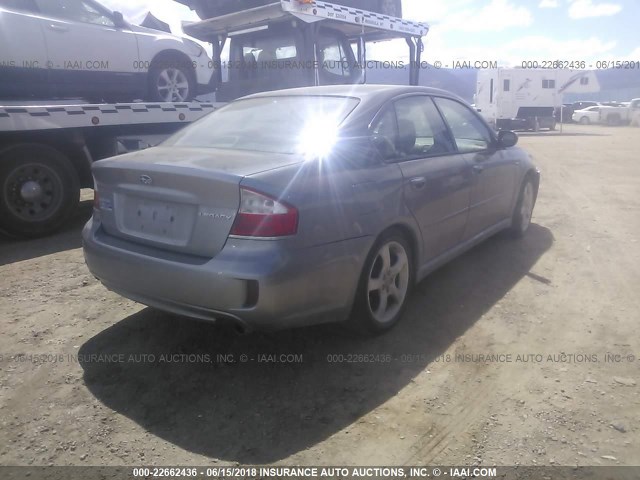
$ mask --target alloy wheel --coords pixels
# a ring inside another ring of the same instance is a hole
[[[189,81],[186,75],[182,70],[175,68],[167,68],[162,70],[158,76],[156,87],[157,89],[158,95],[164,102],[184,102],[189,96]]]
[[[521,222],[520,227],[521,231],[524,232],[528,229],[531,223],[533,211],[535,204],[535,193],[533,184],[531,182],[527,182],[523,191],[520,213],[520,218]]]
[[[378,252],[372,264],[368,279],[368,305],[370,313],[375,321],[383,325],[392,321],[401,310],[407,296],[409,287],[410,271],[409,258],[405,249],[401,244],[394,240],[383,245]]]

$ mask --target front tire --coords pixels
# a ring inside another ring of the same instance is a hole
[[[390,231],[379,239],[370,252],[361,275],[353,312],[350,322],[351,327],[360,333],[368,335],[375,335],[383,333],[393,328],[400,320],[404,312],[409,294],[414,281],[414,267],[412,251],[404,235],[395,231]]]
[[[532,178],[527,178],[523,184],[515,209],[512,219],[511,233],[516,238],[520,238],[524,236],[530,228],[533,212],[537,198],[537,188]]]
[[[55,149],[42,145],[17,145],[0,153],[0,230],[11,236],[23,238],[37,238],[53,233],[65,223],[76,210],[79,204],[80,190],[78,175],[69,159]]]
[[[154,102],[188,102],[195,98],[197,86],[191,64],[185,59],[181,59],[174,57],[167,57],[154,61],[149,72],[149,87],[148,100]]]
[[[585,116],[580,119],[580,124],[583,125],[589,125],[591,122],[589,118]]]

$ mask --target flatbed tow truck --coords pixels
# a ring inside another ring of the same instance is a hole
[[[125,152],[155,145],[168,136],[233,99],[255,92],[316,85],[366,83],[367,43],[403,38],[409,47],[410,61],[409,84],[418,85],[422,49],[422,39],[429,31],[428,25],[326,2],[306,0],[281,0],[274,3],[184,25],[185,33],[213,44],[213,63],[217,76],[216,103],[176,103],[58,104],[51,102],[5,105],[0,101],[0,231],[9,236],[28,238],[40,237],[53,233],[63,225],[78,207],[81,188],[92,188],[91,163]],[[223,64],[221,57],[229,38],[229,61]],[[223,79],[225,68],[229,78]]]

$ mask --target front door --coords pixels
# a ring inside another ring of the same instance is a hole
[[[517,172],[516,160],[496,147],[491,134],[488,128],[469,107],[455,100],[444,98],[436,98],[435,100],[453,135],[459,152],[465,154],[473,169],[474,183],[472,192],[468,224],[463,239],[470,239],[511,216],[511,209],[515,187]]]

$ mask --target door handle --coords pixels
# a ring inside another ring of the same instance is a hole
[[[427,182],[425,177],[417,177],[410,180],[411,187],[417,190],[423,189],[426,185]]]
[[[480,174],[484,172],[485,168],[484,166],[480,165],[475,165],[474,164],[473,169],[476,174]]]
[[[49,24],[48,26],[51,30],[61,32],[68,32],[69,30],[69,28],[67,26],[55,24]]]

